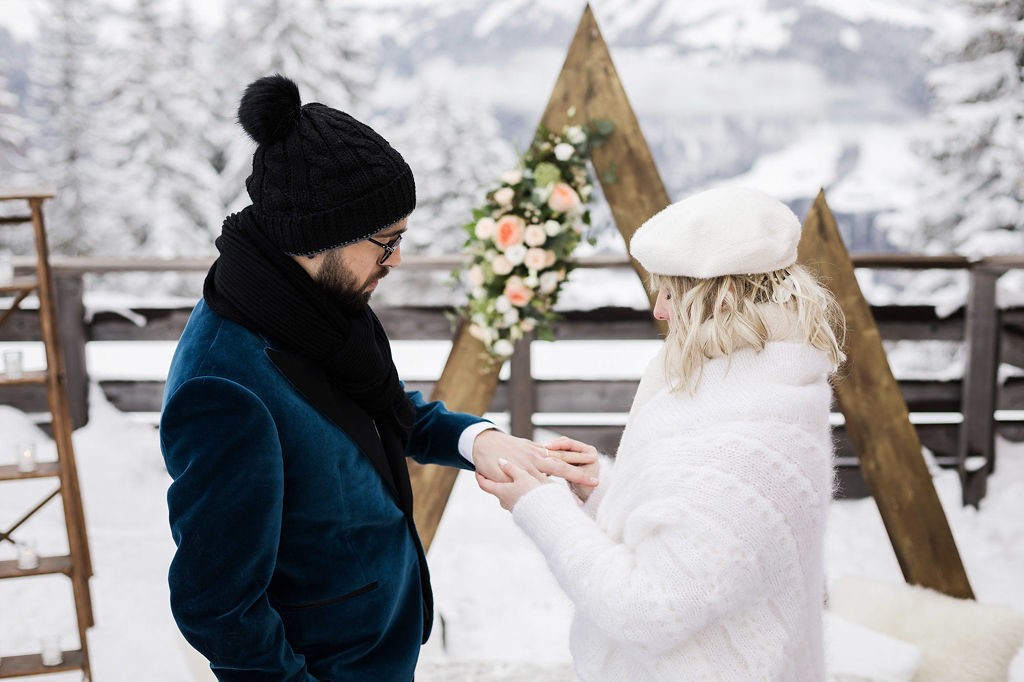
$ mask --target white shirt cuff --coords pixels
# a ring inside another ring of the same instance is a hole
[[[458,443],[458,450],[462,457],[472,464],[473,464],[472,454],[473,446],[476,437],[484,431],[497,428],[493,423],[484,421],[476,423],[466,428],[460,436]]]

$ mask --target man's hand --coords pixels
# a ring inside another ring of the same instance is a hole
[[[526,439],[514,437],[493,428],[480,433],[475,439],[472,454],[477,473],[490,480],[498,482],[511,482],[510,478],[498,463],[499,458],[507,460],[538,480],[544,480],[547,475],[559,476],[571,484],[593,487],[597,482],[592,473],[577,465],[596,460],[596,450],[582,452],[567,445],[562,452],[551,450]],[[568,439],[564,439],[583,448],[591,447]],[[559,444],[563,439],[557,439],[554,443]]]

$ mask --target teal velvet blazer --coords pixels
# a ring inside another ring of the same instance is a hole
[[[429,633],[425,559],[410,518],[402,511],[391,471],[370,417],[341,393],[333,391],[323,373],[302,358],[276,348],[271,341],[219,316],[201,300],[193,311],[176,350],[167,381],[160,427],[160,445],[172,481],[167,494],[171,530],[177,549],[168,572],[172,613],[185,638],[208,659],[219,680],[272,681],[411,681],[420,646]],[[463,430],[480,418],[447,411],[440,402],[426,402],[415,392],[409,394],[416,408],[415,430],[405,453],[418,461],[471,469],[456,445]]]

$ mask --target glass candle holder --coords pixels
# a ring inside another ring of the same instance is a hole
[[[44,666],[55,666],[60,665],[63,661],[62,651],[60,641],[60,637],[56,635],[41,638],[41,658]]]
[[[30,441],[16,444],[16,455],[18,472],[29,473],[36,471],[37,467],[35,443]]]
[[[29,541],[24,543],[18,543],[17,569],[22,570],[32,570],[39,567],[39,558],[36,552],[34,544]]]
[[[23,373],[23,356],[21,350],[7,350],[2,353],[4,370],[4,377],[11,379],[18,379],[22,377]]]

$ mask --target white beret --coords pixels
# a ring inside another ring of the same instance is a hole
[[[634,234],[629,245],[632,256],[650,273],[693,277],[703,279],[726,275],[764,273],[786,268],[796,262],[801,226],[799,219],[785,204],[759,191],[746,188],[717,188],[702,192],[670,205],[646,221]]]

